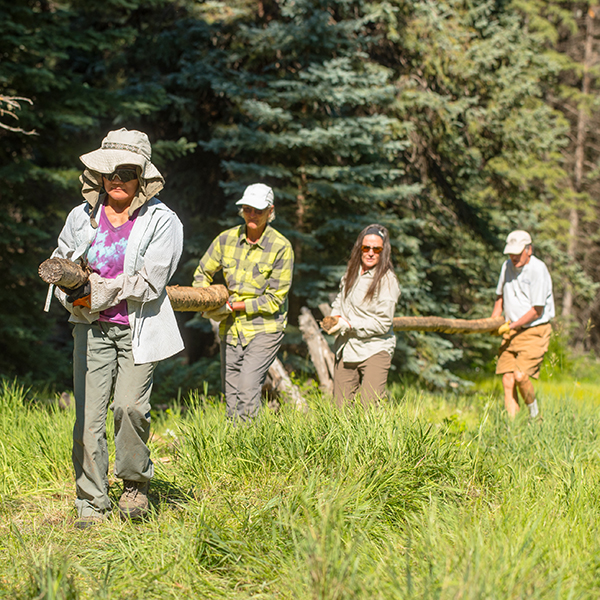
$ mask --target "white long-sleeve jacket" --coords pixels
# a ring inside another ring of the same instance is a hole
[[[341,281],[339,293],[332,305],[332,315],[342,315],[353,327],[344,335],[338,335],[335,341],[334,349],[337,359],[342,358],[344,362],[361,362],[384,350],[393,356],[396,344],[396,339],[393,329],[393,318],[397,301],[400,295],[400,290],[397,277],[389,270],[381,280],[379,291],[371,301],[365,302],[364,297],[373,279],[373,273],[371,269],[358,276],[347,296],[345,296],[345,277]]]
[[[155,197],[141,207],[130,234],[124,258],[124,273],[111,280],[93,273],[90,277],[92,290],[91,299],[91,309],[73,305],[66,300],[66,294],[56,287],[55,294],[71,315],[69,321],[75,323],[90,323],[97,320],[101,311],[117,304],[122,300],[127,300],[129,321],[132,333],[132,348],[135,364],[141,364],[159,361],[175,354],[184,348],[174,313],[165,289],[176,269],[183,250],[183,226],[175,213]],[[66,258],[76,261],[87,252],[98,230],[90,224],[90,205],[85,202],[71,211],[60,234],[53,257]]]

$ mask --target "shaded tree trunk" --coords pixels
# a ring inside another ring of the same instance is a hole
[[[576,144],[575,149],[575,159],[573,175],[573,180],[575,192],[574,202],[569,211],[569,227],[567,251],[567,255],[570,263],[575,264],[577,253],[577,242],[579,230],[579,216],[577,202],[577,194],[581,193],[583,178],[583,171],[587,133],[589,120],[588,110],[583,100],[589,95],[591,86],[591,70],[593,63],[594,19],[595,14],[594,8],[589,7],[586,17],[586,29],[584,47],[582,91],[583,98],[578,107]],[[564,292],[562,308],[562,316],[569,321],[572,315],[574,297],[573,296],[573,284],[567,280]]]

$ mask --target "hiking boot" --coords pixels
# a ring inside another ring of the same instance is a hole
[[[143,519],[148,514],[149,508],[148,495],[149,482],[137,482],[129,480],[123,480],[124,489],[119,501],[119,509],[123,517],[135,520]]]

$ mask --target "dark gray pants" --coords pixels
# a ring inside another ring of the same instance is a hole
[[[73,463],[75,471],[77,496],[76,505],[80,518],[111,509],[108,494],[108,471],[109,461],[106,432],[106,421],[111,395],[114,400],[110,406],[114,413],[115,445],[115,477],[141,482],[149,480],[153,475],[153,466],[147,445],[150,429],[150,395],[152,387],[154,363],[134,365],[131,343],[131,331],[129,327],[102,322],[90,324],[76,324],[73,331],[74,341],[74,391],[76,407],[76,420],[73,433]]]
[[[240,343],[236,346],[225,343],[221,343],[221,371],[223,390],[225,395],[227,410],[227,416],[231,419],[239,419],[246,420],[256,417],[261,407],[261,391],[269,368],[275,360],[284,336],[283,331],[274,333],[258,333],[244,348]]]

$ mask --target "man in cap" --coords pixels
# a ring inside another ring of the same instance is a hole
[[[531,378],[538,378],[541,364],[544,356],[548,349],[551,331],[550,321],[555,314],[551,277],[545,264],[533,255],[532,240],[527,231],[517,230],[510,233],[507,238],[504,253],[509,255],[509,259],[503,264],[496,291],[497,297],[491,317],[500,317],[503,311],[508,321],[497,330],[503,337],[496,369],[496,374],[502,374],[506,409],[510,417],[514,417],[519,410],[518,391],[529,409],[531,419],[537,417],[539,411]]]
[[[216,272],[222,269],[226,285],[230,294],[229,301],[220,309],[204,312],[203,316],[220,322],[221,354],[221,375],[229,419],[253,419],[260,411],[262,386],[269,368],[274,361],[281,344],[287,322],[287,297],[291,285],[294,255],[290,242],[269,224],[274,218],[274,194],[270,187],[259,182],[248,186],[238,204],[245,223],[225,231],[216,237],[202,258],[194,275],[193,286],[206,287],[210,285]]]

